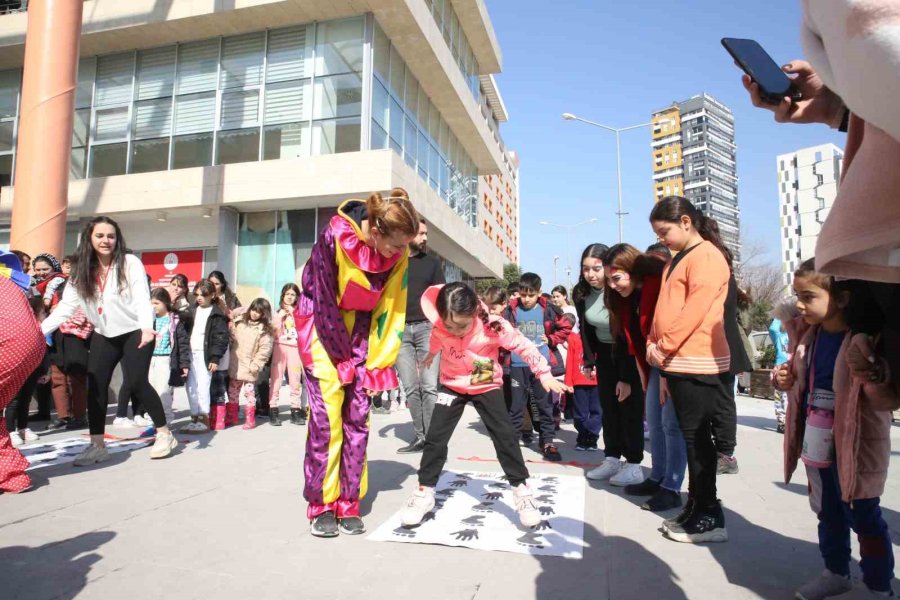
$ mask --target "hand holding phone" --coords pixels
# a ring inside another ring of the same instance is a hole
[[[801,100],[801,96],[785,73],[756,40],[733,38],[722,38],[721,43],[733,58],[738,66],[758,85],[760,96],[763,100],[772,104],[780,104],[786,96],[795,100]]]
[[[845,107],[841,99],[826,86],[808,63],[802,60],[793,60],[783,68],[785,74],[793,75],[792,84],[802,94],[802,99],[796,101],[787,96],[775,105],[763,100],[757,83],[747,75],[743,76],[742,83],[750,95],[753,106],[773,111],[775,121],[781,123],[824,123],[836,129],[843,118]]]

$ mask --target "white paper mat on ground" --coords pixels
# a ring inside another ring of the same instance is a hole
[[[19,447],[20,451],[30,463],[29,470],[72,462],[90,443],[89,439],[82,437],[73,437],[46,443],[42,443]],[[154,437],[137,439],[106,441],[107,450],[110,454],[121,452],[131,451],[136,449],[145,447],[154,442]]]
[[[540,525],[531,529],[523,528],[519,523],[511,487],[502,477],[502,473],[456,472],[444,471],[436,488],[436,507],[417,528],[403,528],[399,511],[369,536],[369,540],[461,546],[474,549],[513,552],[526,554],[582,558],[584,545],[584,481],[583,477],[556,475],[532,475],[528,482],[535,496],[535,501],[544,518]]]

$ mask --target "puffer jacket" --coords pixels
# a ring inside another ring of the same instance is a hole
[[[231,336],[232,341],[229,368],[229,374],[231,378],[246,382],[255,382],[260,372],[265,366],[272,354],[274,341],[271,331],[261,323],[251,323],[244,314],[235,320]]]
[[[892,392],[890,383],[875,384],[862,381],[852,376],[845,356],[852,336],[848,331],[836,359],[833,384],[835,396],[834,442],[842,500],[848,502],[858,499],[876,498],[883,494],[890,456],[891,411],[900,405],[900,399]],[[794,387],[786,390],[788,397],[784,441],[784,477],[787,484],[796,468],[802,451],[805,417],[801,412],[802,400],[806,392],[811,358],[810,351],[818,330],[818,326],[809,326],[799,317],[784,322],[790,338],[790,368],[795,380]]]

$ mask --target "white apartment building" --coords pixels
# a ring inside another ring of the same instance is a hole
[[[501,70],[502,55],[483,0],[259,0],[219,1],[91,0],[84,8],[70,180],[66,250],[70,252],[84,220],[101,213],[119,221],[129,247],[140,256],[157,282],[190,265],[193,274],[221,269],[244,302],[261,295],[275,298],[285,281],[297,281],[319,232],[341,201],[403,186],[430,224],[430,249],[444,260],[448,280],[500,276],[510,255],[504,250],[518,239],[518,230],[501,244],[482,230],[479,183],[484,177],[510,173],[511,154],[503,147],[498,125],[507,115],[493,76]],[[14,185],[15,152],[27,11],[0,15],[0,186],[0,247],[8,244]]]
[[[781,235],[783,279],[786,290],[792,285],[792,274],[802,262],[814,256],[817,238],[822,225],[825,221],[836,196],[841,174],[843,151],[832,143],[796,150],[795,152],[777,156],[779,208]]]

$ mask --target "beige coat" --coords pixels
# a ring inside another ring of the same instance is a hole
[[[272,332],[259,323],[253,324],[246,320],[246,315],[242,315],[235,320],[233,329],[231,333],[231,350],[229,372],[229,376],[233,379],[245,382],[255,382],[260,372],[271,356],[274,342]]]
[[[842,498],[846,503],[856,499],[876,498],[883,494],[890,457],[891,410],[898,407],[900,401],[892,391],[890,385],[866,383],[852,376],[846,359],[846,355],[851,336],[848,332],[837,355],[834,374],[835,408],[834,443]],[[801,456],[805,421],[800,412],[802,398],[806,392],[809,364],[812,358],[809,353],[816,336],[817,327],[809,327],[798,317],[785,325],[791,339],[791,370],[795,380],[794,386],[787,390],[789,400],[787,409],[784,440],[784,469],[785,483],[789,482]]]

